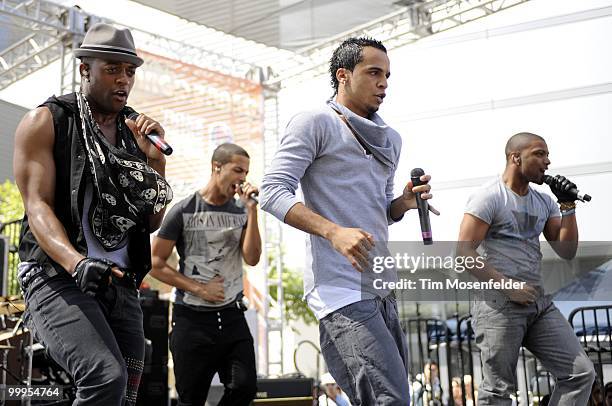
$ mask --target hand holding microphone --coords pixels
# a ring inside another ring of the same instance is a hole
[[[418,192],[413,192],[415,196],[416,204],[418,210],[422,234],[423,241],[425,245],[431,245],[433,242],[429,213],[430,210],[439,216],[439,212],[432,207],[431,208],[425,198],[424,200],[421,195],[422,192]],[[420,178],[425,175],[423,169],[419,168],[414,168],[411,172],[411,180],[413,188],[426,185],[429,179],[425,181]]]
[[[247,206],[248,207],[251,205],[257,205],[259,202],[258,198],[259,190],[257,187],[247,182],[237,185],[236,190],[240,197]]]
[[[579,200],[583,202],[587,202],[591,200],[591,196],[587,194],[581,195],[577,189],[576,185],[563,176],[559,175],[554,176],[544,175],[543,179],[544,183],[548,184],[551,190],[558,200],[558,203],[572,203],[576,200]]]
[[[127,118],[126,124],[135,135],[140,135],[144,135],[157,150],[166,155],[170,155],[173,151],[172,147],[162,138],[163,134],[163,129],[160,124],[146,116],[133,111]],[[154,159],[158,158],[146,152],[151,148],[143,148],[143,146],[139,141],[139,146],[148,157]],[[139,140],[138,136],[135,139]],[[131,122],[135,124],[130,124]]]

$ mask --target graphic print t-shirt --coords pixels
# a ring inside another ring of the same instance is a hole
[[[546,222],[551,218],[560,216],[559,207],[549,195],[537,191],[530,187],[527,194],[523,196],[518,195],[506,186],[500,177],[484,186],[471,196],[464,212],[475,216],[490,225],[486,238],[482,244],[487,261],[505,276],[526,282],[536,287],[542,287],[541,276],[541,255],[539,236],[543,232]]]
[[[224,278],[225,301],[221,303],[214,303],[206,301],[188,292],[175,288],[172,295],[174,303],[188,306],[196,310],[213,310],[227,305],[232,302],[243,289],[242,276],[242,257],[240,247],[240,242],[242,231],[247,221],[247,215],[244,207],[239,206],[235,200],[231,198],[225,205],[217,206],[208,204],[198,192],[174,205],[166,216],[158,233],[159,238],[176,241],[176,247],[180,258],[179,265],[179,272],[204,284],[219,274]]]

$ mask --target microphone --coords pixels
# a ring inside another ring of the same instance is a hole
[[[569,190],[565,192],[571,195],[571,196],[576,198],[578,200],[583,202],[587,202],[591,201],[591,196],[587,194],[581,195],[577,189],[576,188],[572,188]],[[554,185],[555,181],[554,177],[548,175],[544,175],[543,178],[544,183],[552,187]]]
[[[148,134],[145,134],[146,138],[161,152],[166,155],[172,154],[173,150],[171,146],[162,138],[154,130]],[[139,117],[139,113],[133,111],[127,118],[135,121]]]
[[[427,201],[422,199],[419,191],[416,195],[416,201],[419,215],[423,241],[424,245],[432,245],[433,243],[432,234],[429,216],[429,206]],[[411,180],[414,186],[418,186],[426,184],[420,180],[420,177],[425,174],[422,168],[414,168],[411,172]]]
[[[248,198],[252,200],[256,203],[259,204],[258,195],[256,192],[253,192],[248,195]],[[238,186],[240,189],[242,194],[242,184],[239,184]]]

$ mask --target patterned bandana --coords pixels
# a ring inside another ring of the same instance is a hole
[[[173,194],[169,184],[139,156],[144,156],[137,145],[133,135],[124,123],[125,114],[119,114],[117,121],[117,147],[110,144],[105,137],[93,117],[86,99],[82,93],[77,93],[77,100],[82,126],[83,138],[93,181],[94,190],[92,204],[90,209],[89,220],[92,232],[105,249],[109,251],[120,248],[131,227],[142,227],[147,223],[149,215],[158,213],[172,200]]]

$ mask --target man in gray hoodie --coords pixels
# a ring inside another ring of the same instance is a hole
[[[305,300],[320,322],[321,350],[332,375],[354,404],[369,405],[407,405],[409,400],[407,369],[408,358],[406,340],[399,323],[395,298],[389,290],[369,290],[364,282],[373,250],[383,250],[388,240],[388,225],[400,220],[405,212],[416,207],[415,193],[419,192],[424,199],[431,198],[428,175],[421,176],[423,185],[415,187],[409,181],[400,197],[393,199],[393,181],[401,150],[401,137],[376,114],[384,98],[390,73],[390,66],[385,47],[378,41],[367,38],[349,38],[334,51],[330,64],[331,80],[336,97],[321,108],[296,115],[290,122],[270,168],[262,183],[262,208],[286,223],[310,234],[310,252],[304,278]],[[304,204],[294,195],[299,182],[303,188]],[[395,270],[389,270],[387,277],[396,278]]]

